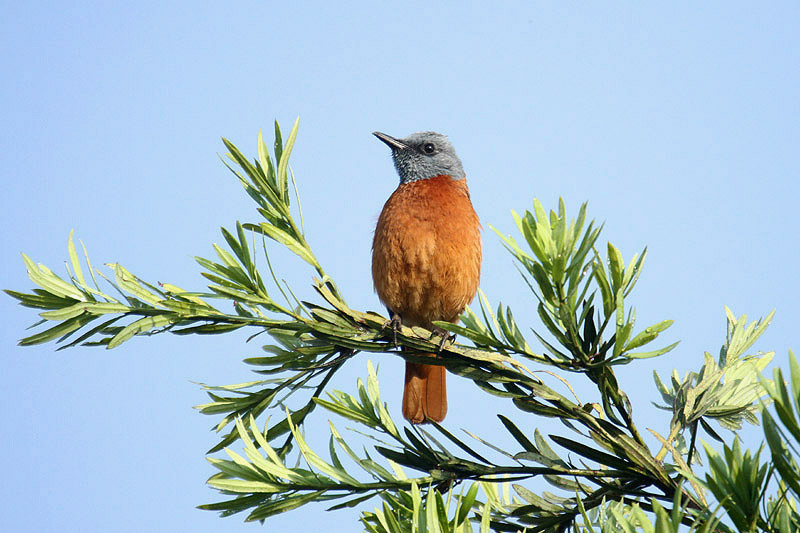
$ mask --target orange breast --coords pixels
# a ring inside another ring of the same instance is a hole
[[[455,321],[468,303],[473,299],[480,281],[481,246],[479,221],[470,201],[466,180],[454,180],[447,176],[438,177],[401,184],[386,202],[377,224],[373,244],[372,270],[374,285],[380,299],[387,307],[401,316],[404,324],[430,327],[433,320]]]

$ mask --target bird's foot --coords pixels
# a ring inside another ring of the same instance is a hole
[[[393,344],[396,349],[398,347],[397,336],[398,332],[402,326],[402,320],[399,314],[393,313],[390,320],[384,325],[384,328],[388,327],[391,328],[393,336]]]
[[[448,341],[453,342],[455,341],[456,335],[436,326],[434,326],[431,331],[431,336],[429,337],[429,341],[438,336],[441,337],[441,341],[439,343],[437,353],[441,353],[443,350],[445,345]]]

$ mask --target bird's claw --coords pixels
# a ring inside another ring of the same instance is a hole
[[[392,331],[393,339],[393,344],[396,349],[398,347],[397,334],[402,326],[402,321],[401,317],[397,314],[393,313],[391,318],[384,327],[390,327]]]
[[[431,340],[437,336],[441,337],[441,341],[439,343],[437,353],[441,353],[443,350],[445,345],[448,341],[453,342],[455,341],[456,335],[436,326],[431,330],[431,335],[428,340]]]

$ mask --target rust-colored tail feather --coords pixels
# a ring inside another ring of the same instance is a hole
[[[406,362],[405,382],[402,407],[404,417],[412,423],[416,424],[425,423],[427,418],[440,422],[444,419],[447,412],[446,381],[446,372],[444,366],[436,365],[429,365]],[[426,354],[434,358],[436,354]]]

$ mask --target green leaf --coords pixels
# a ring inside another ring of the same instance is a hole
[[[645,329],[638,334],[625,346],[624,351],[627,352],[631,350],[642,346],[657,338],[658,334],[671,326],[675,322],[672,320],[665,320]]]
[[[572,343],[565,334],[561,327],[560,327],[554,322],[544,305],[540,303],[537,307],[538,315],[548,330],[556,339],[561,345],[568,349],[572,348]]]
[[[285,246],[299,257],[312,266],[317,266],[317,261],[308,249],[286,232],[266,223],[260,223],[259,228],[260,232]]]
[[[435,421],[431,421],[432,425],[439,431],[460,448],[479,461],[488,464],[492,463],[486,459],[462,441],[456,437],[441,425]]]
[[[372,493],[368,493],[365,495],[360,495],[356,497],[328,508],[327,511],[331,511],[355,507],[364,502],[376,496]]]
[[[595,449],[572,440],[556,435],[549,435],[552,440],[561,446],[582,456],[598,463],[609,467],[626,471],[630,469],[631,465],[624,460],[617,457]]]
[[[27,271],[29,278],[37,285],[49,293],[56,296],[81,301],[86,301],[85,295],[72,285],[64,281],[43,265],[36,265],[28,256],[23,253],[22,255]]]
[[[268,517],[295,509],[301,506],[318,499],[325,491],[319,490],[310,493],[294,496],[284,497],[259,506],[247,517],[246,521],[252,521],[263,520]]]
[[[136,298],[153,306],[157,306],[162,298],[148,291],[141,286],[137,277],[132,274],[126,269],[118,263],[107,265],[114,269],[116,283],[124,290],[136,297]]]
[[[69,235],[68,244],[68,251],[73,270],[74,271],[79,283],[85,288],[88,289],[88,287],[85,280],[80,262],[78,258],[73,239],[74,231],[75,230],[71,230]]]
[[[54,310],[40,313],[40,316],[49,320],[65,320],[86,312],[90,314],[95,315],[118,313],[124,313],[130,311],[131,307],[122,304],[101,302],[96,303],[80,302],[69,306]]]
[[[625,266],[620,251],[609,242],[607,246],[608,260],[611,283],[611,286],[616,293],[621,289],[624,289],[623,284],[623,275]]]
[[[272,166],[272,164],[267,146],[263,139],[262,131],[259,129],[257,141],[257,146],[258,156],[259,162],[263,171],[269,174],[269,170]]]
[[[623,288],[618,288],[615,299],[616,303],[616,312],[615,319],[616,330],[613,354],[615,358],[620,355],[624,346],[633,324],[625,321]]]
[[[473,506],[476,498],[479,485],[477,483],[473,483],[464,497],[460,499],[458,508],[456,513],[455,522],[456,527],[464,522]]]
[[[349,484],[357,487],[361,485],[357,480],[348,474],[342,469],[331,466],[320,457],[308,446],[296,427],[293,425],[287,407],[287,420],[294,439],[302,455],[309,464],[325,474],[341,482]]]
[[[530,504],[525,506],[520,507],[512,511],[512,515],[522,515],[530,513],[533,510],[540,512],[556,513],[562,508],[548,501],[519,484],[512,484],[514,489],[520,497]]]
[[[418,455],[409,451],[405,451],[401,452],[396,450],[389,449],[382,446],[375,446],[375,449],[384,457],[401,465],[407,466],[422,471],[426,471],[431,465],[430,461],[424,460]]]
[[[115,322],[125,317],[122,315],[118,315],[108,320],[103,322],[84,332],[78,337],[67,344],[66,344],[57,349],[62,350],[68,348],[73,347],[85,341],[96,334],[101,332],[104,333],[108,333],[107,329]]]
[[[282,157],[283,147],[282,135],[280,127],[277,120],[274,123],[274,151],[275,155],[276,163],[280,161]]]
[[[137,320],[125,327],[110,340],[107,347],[109,349],[115,348],[127,340],[138,334],[148,332],[154,329],[166,326],[172,322],[174,315],[168,314],[163,314],[144,318]]]
[[[278,190],[284,203],[288,203],[288,182],[287,171],[289,158],[296,138],[299,125],[299,116],[295,121],[285,145],[279,156],[276,148],[276,157],[278,161],[277,179],[278,183]]]
[[[647,254],[647,248],[645,247],[638,259],[635,253],[625,272],[623,283],[625,290],[624,296],[626,296],[631,292],[637,281],[641,273],[643,263]]]
[[[647,352],[627,353],[625,355],[626,358],[633,359],[643,359],[650,358],[662,355],[674,349],[681,341],[677,341],[663,348],[656,350]]]
[[[539,453],[539,451],[529,439],[523,434],[511,420],[499,413],[497,416],[509,432],[525,451],[530,452]]]
[[[602,265],[598,256],[593,264],[593,274],[594,278],[597,283],[601,293],[603,303],[604,317],[608,317],[611,316],[615,309],[614,294],[606,274],[606,272]]]
[[[208,481],[209,485],[220,490],[242,493],[270,493],[281,492],[285,489],[279,485],[260,481],[253,481],[238,479],[213,478]]]
[[[80,328],[94,319],[91,315],[83,314],[68,319],[55,326],[34,335],[24,338],[19,341],[19,345],[24,346],[39,344],[51,341],[58,338],[62,338]]]
[[[789,353],[790,370],[792,389],[794,392],[794,406],[797,412],[800,413],[800,366],[792,350],[790,348]],[[795,437],[800,441],[800,436]]]
[[[41,294],[28,294],[10,290],[4,289],[5,293],[19,301],[20,305],[27,307],[41,309],[59,309],[73,304],[76,300],[69,298],[64,298],[41,291]],[[34,293],[38,290],[34,289]]]

